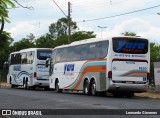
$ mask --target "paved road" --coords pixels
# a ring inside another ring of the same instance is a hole
[[[41,89],[35,90],[25,90],[21,88],[16,88],[12,89],[8,87],[1,87],[0,90],[0,109],[160,109],[160,100],[151,99],[145,98],[140,98],[136,97],[132,98],[115,98],[111,96],[104,97],[96,96],[86,96],[80,93],[71,93],[67,92],[61,93],[57,93],[53,91],[45,91]]]

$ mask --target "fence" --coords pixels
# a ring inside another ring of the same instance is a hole
[[[155,86],[155,90],[158,92],[160,92],[160,62],[154,62],[154,72]]]

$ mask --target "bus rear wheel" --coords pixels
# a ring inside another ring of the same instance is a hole
[[[55,87],[56,92],[58,93],[62,93],[62,89],[59,88],[59,86],[58,82],[56,82]]]
[[[129,98],[134,97],[134,93],[126,93],[125,96],[127,98]]]
[[[10,82],[11,88],[15,88],[15,85],[12,84],[12,80],[10,76]]]
[[[85,95],[90,95],[89,82],[87,79],[84,83],[83,92]]]
[[[97,94],[96,87],[96,83],[94,79],[93,82],[91,84],[91,92],[92,96],[96,96]]]
[[[28,90],[29,88],[28,84],[28,80],[27,79],[25,80],[24,78],[23,84],[24,82],[23,86],[25,90]]]

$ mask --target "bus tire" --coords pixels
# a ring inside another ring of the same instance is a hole
[[[134,97],[134,93],[126,93],[125,96],[127,98],[129,98]]]
[[[62,93],[62,89],[59,88],[59,85],[58,82],[59,84],[58,80],[55,84],[55,89],[57,93]]]
[[[90,95],[89,82],[88,80],[85,80],[83,89],[83,93],[86,95]]]
[[[97,94],[96,87],[96,83],[94,79],[91,84],[91,94],[92,96],[96,96]]]
[[[11,84],[11,88],[15,88],[15,85]]]
[[[28,82],[27,78],[26,80],[25,78],[23,83],[25,84],[23,85],[25,90],[29,90]]]
[[[11,81],[12,81],[11,76],[10,79],[11,88],[15,88],[15,84],[14,86]]]

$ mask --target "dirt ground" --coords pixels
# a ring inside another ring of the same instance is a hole
[[[159,99],[160,101],[160,93],[158,93],[153,91],[151,92],[137,93],[135,93],[135,96],[140,97],[150,98],[155,99]],[[11,86],[9,84],[5,83],[0,83],[0,87],[3,86]]]
[[[150,98],[155,99],[159,99],[160,101],[160,93],[154,92],[146,92],[142,93],[136,93],[135,96],[142,97]]]

